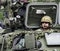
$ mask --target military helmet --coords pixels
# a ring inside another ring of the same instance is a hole
[[[52,20],[50,16],[43,16],[41,20],[41,22],[50,22],[48,23],[52,24]]]

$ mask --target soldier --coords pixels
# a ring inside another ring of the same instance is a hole
[[[54,31],[52,28],[51,30],[52,20],[50,16],[43,16],[41,20],[41,29],[35,30],[38,31],[43,32],[41,34],[37,35],[36,36],[37,39],[36,44],[38,48],[40,48],[42,44],[41,45],[40,38],[40,37],[44,37],[45,34],[44,33],[48,32],[49,33]]]
[[[16,28],[18,29],[22,27],[21,16],[17,15],[16,18]]]
[[[39,31],[49,32],[53,32],[52,28],[51,30],[52,20],[50,16],[43,16],[41,20],[41,29],[36,30]]]

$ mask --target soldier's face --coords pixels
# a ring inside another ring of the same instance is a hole
[[[42,28],[45,29],[49,28],[49,23],[47,22],[42,22]]]

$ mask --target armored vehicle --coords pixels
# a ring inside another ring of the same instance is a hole
[[[33,3],[29,3],[26,7],[26,11],[24,17],[25,18],[24,21],[24,25],[25,29],[21,28],[22,29],[14,29],[14,31],[10,31],[14,28],[10,29],[5,30],[7,29],[4,29],[0,30],[0,51],[60,51],[60,25],[59,27],[60,21],[59,22],[60,18],[59,15],[60,17],[59,11],[60,13],[59,7],[60,9],[60,3],[56,4],[58,3],[52,2],[35,2]],[[51,27],[51,28],[55,30],[52,32],[48,31],[48,32],[41,31],[43,32],[39,31],[35,31],[40,28],[42,27],[40,25],[42,24],[40,22],[42,17],[44,16],[47,15],[51,17],[52,19],[52,23],[53,23]],[[10,19],[10,21],[13,22],[11,20],[15,20],[14,19]],[[39,39],[38,44],[36,41]],[[21,16],[17,17],[17,18],[21,18],[19,17]],[[14,26],[12,27],[16,28]],[[13,26],[13,23],[10,24],[12,24]]]

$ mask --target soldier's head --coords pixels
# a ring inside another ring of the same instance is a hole
[[[50,16],[43,16],[41,20],[41,25],[43,29],[47,29],[50,28],[51,23],[52,25],[52,20]]]

